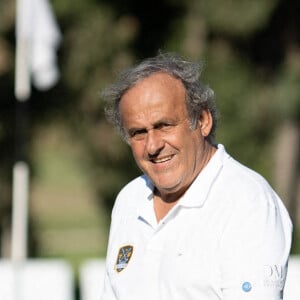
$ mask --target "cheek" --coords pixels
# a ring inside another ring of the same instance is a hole
[[[144,155],[144,145],[141,143],[131,143],[130,145],[132,153],[137,163],[141,160],[143,159]]]
[[[201,148],[201,139],[198,138],[200,137],[193,135],[189,135],[191,136],[187,136],[187,137],[184,142],[185,142],[183,146],[186,158],[188,161],[192,161],[196,159],[199,159]]]

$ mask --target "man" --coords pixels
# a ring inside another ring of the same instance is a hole
[[[221,300],[277,300],[281,299],[287,270],[287,262],[290,250],[292,226],[287,212],[278,196],[261,176],[237,162],[226,153],[224,146],[213,143],[216,124],[216,112],[213,91],[199,82],[199,65],[185,61],[173,54],[161,54],[156,57],[147,60],[123,73],[115,84],[105,90],[103,94],[108,104],[106,111],[109,120],[117,127],[125,141],[129,144],[137,164],[144,175],[137,178],[124,187],[117,197],[113,210],[106,264],[106,275],[102,299],[135,300]]]

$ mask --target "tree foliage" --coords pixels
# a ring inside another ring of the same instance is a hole
[[[94,174],[94,186],[99,195],[99,203],[110,210],[117,191],[130,179],[139,174],[128,149],[104,119],[102,103],[98,92],[114,79],[116,72],[144,57],[155,55],[159,51],[175,51],[195,60],[204,59],[207,66],[202,79],[215,90],[220,113],[217,140],[225,144],[233,155],[271,179],[274,166],[272,155],[273,138],[284,120],[299,121],[300,105],[299,79],[300,75],[300,22],[298,16],[299,2],[289,0],[209,0],[164,0],[160,1],[116,0],[112,1],[102,0],[53,0],[52,3],[63,34],[63,42],[59,52],[59,63],[62,75],[59,85],[44,94],[34,89],[30,101],[30,131],[28,135],[28,151],[37,128],[55,120],[65,123],[85,151],[90,172]],[[0,87],[1,91],[0,122],[0,219],[9,212],[11,196],[11,170],[14,157],[15,99],[13,93],[15,37],[15,7],[12,1],[0,0]]]

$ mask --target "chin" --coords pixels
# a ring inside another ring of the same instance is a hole
[[[175,183],[169,184],[171,183],[167,184],[168,183],[164,184],[160,184],[162,183],[155,185],[159,191],[163,191],[165,193],[176,193],[180,188],[178,184],[173,184]]]

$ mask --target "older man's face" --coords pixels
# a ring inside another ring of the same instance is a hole
[[[154,73],[154,74],[142,80],[124,94],[120,102],[120,111],[122,118],[125,131],[127,133],[129,143],[136,161],[141,170],[150,178],[154,185],[162,195],[176,193],[183,194],[208,161],[211,150],[211,146],[206,142],[205,138],[209,133],[212,126],[211,115],[206,111],[199,120],[197,128],[193,130],[190,127],[190,123],[185,102],[185,89],[181,81],[165,73]]]

